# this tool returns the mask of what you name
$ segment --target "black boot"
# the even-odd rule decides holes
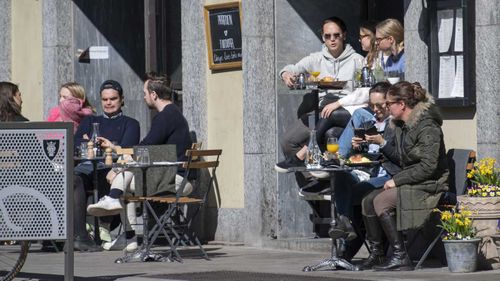
[[[368,217],[363,215],[363,219],[365,226],[366,230],[366,234],[370,249],[370,254],[368,258],[362,263],[361,268],[364,270],[370,269],[374,266],[380,265],[384,263],[385,259],[383,244],[383,231],[379,222],[378,217],[374,216]]]
[[[397,231],[396,218],[396,214],[383,213],[379,218],[380,223],[385,233],[388,240],[393,248],[393,254],[390,260],[380,266],[374,266],[373,268],[377,271],[400,270],[412,270],[412,263],[407,254],[405,248],[404,243],[401,232]]]
[[[337,224],[335,228],[332,227],[329,231],[329,236],[333,239],[344,238],[348,241],[351,241],[357,238],[357,234],[352,225],[349,218],[341,214],[337,220]]]

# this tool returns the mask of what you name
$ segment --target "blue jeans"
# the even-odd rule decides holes
[[[383,187],[386,181],[390,180],[392,176],[388,175],[377,177],[373,177],[366,181],[359,181],[359,178],[347,172],[343,173],[337,173],[335,180],[335,199],[338,215],[344,215],[350,218],[353,218],[353,206],[360,205],[362,200],[365,195],[374,190]]]
[[[350,120],[344,130],[339,139],[339,155],[343,157],[347,157],[352,148],[351,141],[354,136],[354,128],[359,128],[362,123],[372,120],[376,120],[372,113],[363,108],[359,108],[354,111]]]

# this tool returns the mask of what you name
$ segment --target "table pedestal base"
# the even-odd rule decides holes
[[[357,271],[361,270],[357,266],[353,265],[346,260],[342,258],[335,257],[331,257],[331,258],[320,261],[318,264],[304,267],[303,270],[305,272],[315,271],[326,267],[332,270],[336,270],[340,268],[338,267],[351,271]]]
[[[144,249],[139,249],[134,252],[126,255],[115,260],[115,263],[120,263],[141,262],[173,262],[176,260],[175,259],[169,256],[164,256],[160,254],[154,253],[150,250]]]
[[[359,267],[352,264],[343,258],[337,256],[338,252],[338,247],[342,248],[342,244],[344,243],[345,239],[346,233],[341,230],[335,228],[331,228],[329,232],[332,236],[331,257],[327,259],[321,260],[317,265],[306,266],[301,270],[305,272],[315,271],[327,267],[332,270],[336,270],[342,268],[351,271],[359,271],[360,269]],[[339,235],[339,237],[333,235],[331,234]]]

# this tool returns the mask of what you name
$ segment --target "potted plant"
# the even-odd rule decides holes
[[[496,230],[500,216],[500,170],[495,159],[490,157],[486,157],[475,163],[473,169],[467,173],[467,177],[470,183],[468,187],[466,195],[457,196],[458,208],[472,211],[473,226],[477,229],[476,237],[482,238],[478,260],[478,268],[483,269],[491,269],[500,267],[500,258],[499,258],[494,235],[498,234]]]
[[[482,159],[474,164],[474,169],[468,172],[467,176],[470,181],[470,185],[467,190],[467,194],[457,197],[459,207],[473,211],[473,215],[475,226],[478,230],[478,236],[483,237],[488,236],[494,233],[496,228],[498,219],[500,219],[500,169],[495,167],[496,161],[494,158],[488,157]]]
[[[455,208],[454,209],[444,211],[438,210],[435,211],[440,212],[440,225],[437,226],[444,230],[443,241],[448,267],[451,272],[472,272],[476,270],[477,266],[477,262],[478,246],[481,239],[476,237],[476,230],[472,223],[472,218],[471,220],[472,211],[464,210],[459,211]]]
[[[482,159],[474,164],[474,169],[473,169],[467,173],[467,177],[470,181],[471,185],[468,189],[468,195],[474,197],[495,197],[500,196],[500,168],[495,167],[496,159],[489,157]]]

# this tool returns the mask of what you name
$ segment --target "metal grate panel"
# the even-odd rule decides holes
[[[67,141],[67,129],[7,129],[0,132],[0,239],[8,240],[65,239],[66,235],[67,161],[66,157]]]

